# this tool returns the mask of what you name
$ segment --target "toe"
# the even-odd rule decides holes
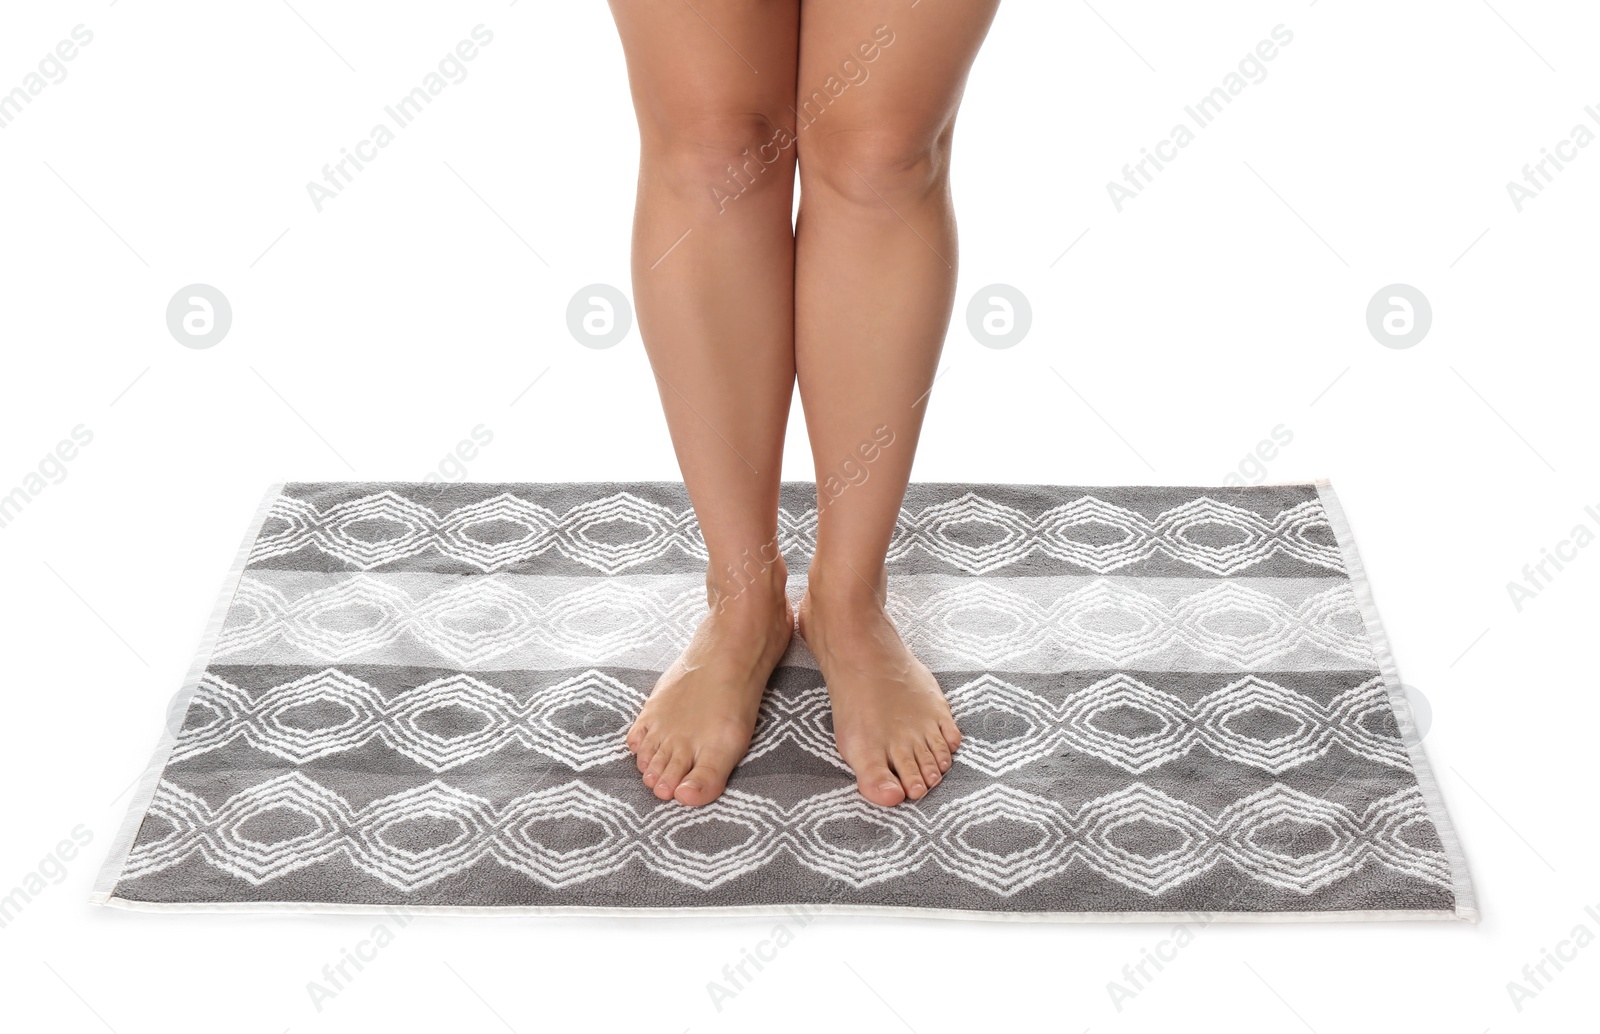
[[[940,731],[947,744],[949,750],[953,753],[958,749],[963,738],[953,719],[941,719],[939,725]]]
[[[875,804],[886,807],[897,805],[905,799],[905,791],[900,782],[882,760],[875,764],[858,769],[858,789],[866,799]]]
[[[931,749],[924,741],[916,745],[915,752],[918,765],[925,785],[930,789],[935,786],[941,781],[942,775]]]
[[[912,800],[917,800],[926,794],[926,787],[912,747],[908,744],[897,744],[890,752],[891,765],[898,776],[906,796]]]
[[[637,757],[637,766],[643,775],[645,786],[653,788],[661,773],[662,769],[670,758],[671,752],[665,744],[648,737]]]
[[[648,730],[642,716],[630,728],[626,736],[625,743],[628,750],[636,754],[640,751]]]
[[[641,737],[638,748],[635,752],[636,766],[641,774],[648,772],[653,758],[660,746],[660,738],[653,734],[647,734]]]
[[[927,743],[929,749],[934,759],[937,769],[941,774],[949,771],[953,763],[952,755],[941,731],[929,737]]]
[[[663,765],[661,774],[651,788],[657,797],[664,801],[672,799],[681,781],[692,766],[693,756],[689,750],[679,750]]]
[[[699,759],[677,785],[673,796],[681,803],[692,806],[702,806],[716,799],[724,791],[731,766],[726,768],[707,759]]]

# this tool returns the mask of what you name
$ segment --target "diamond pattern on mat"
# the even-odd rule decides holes
[[[461,672],[388,696],[371,685],[335,668],[331,668],[251,695],[214,673],[205,674],[171,757],[174,763],[222,749],[237,739],[298,765],[353,750],[375,739],[434,772],[443,772],[514,746],[537,751],[579,772],[628,756],[622,735],[645,701],[645,694],[595,669],[544,687],[524,703],[508,692]],[[468,713],[477,726],[448,734],[427,726],[428,715],[441,716],[450,711]],[[292,721],[295,712],[317,705],[345,713],[340,719],[316,724]],[[560,720],[564,713],[578,711],[587,725],[600,716],[600,729],[574,730]]]
[[[603,580],[577,589],[553,592],[534,580],[508,575],[467,578],[417,596],[378,575],[356,574],[292,600],[274,586],[248,574],[241,582],[214,656],[220,660],[246,650],[281,642],[328,663],[369,654],[409,637],[465,668],[480,666],[514,650],[537,646],[586,663],[610,661],[640,650],[670,656],[686,646],[705,609],[703,590],[671,591],[645,583]],[[1122,580],[1101,579],[1043,603],[1011,585],[1011,580],[978,580],[916,598],[891,589],[886,606],[910,646],[942,659],[941,667],[999,667],[1042,650],[1091,657],[1110,667],[1136,666],[1140,660],[1178,647],[1243,668],[1258,667],[1306,645],[1366,666],[1373,664],[1356,600],[1347,583],[1337,582],[1295,604],[1247,585],[1220,581],[1190,594],[1161,599]]]
[[[992,784],[936,808],[874,808],[850,786],[808,798],[788,808],[732,789],[706,808],[687,809],[669,801],[640,812],[631,804],[585,783],[571,782],[524,795],[497,809],[486,799],[435,780],[359,807],[301,773],[292,771],[241,791],[216,807],[167,780],[160,783],[149,810],[168,830],[136,845],[123,876],[130,879],[158,872],[199,853],[206,862],[258,886],[329,859],[341,859],[408,894],[489,858],[552,890],[613,874],[636,862],[679,884],[706,891],[763,868],[784,852],[808,869],[859,889],[933,865],[1003,898],[1081,865],[1144,895],[1157,895],[1183,885],[1226,861],[1250,879],[1304,895],[1351,875],[1371,860],[1432,885],[1449,887],[1447,857],[1406,837],[1412,825],[1430,826],[1422,796],[1413,786],[1375,801],[1360,813],[1278,783],[1231,803],[1216,816],[1139,782],[1090,801],[1076,811],[1021,789]],[[1000,819],[1031,828],[1039,835],[1030,844],[1007,838],[1003,852],[980,831]],[[710,848],[683,841],[685,833],[711,824],[731,826],[749,834]],[[451,830],[434,844],[405,843],[399,828],[420,818]],[[555,823],[594,831],[586,844],[548,843],[538,831]],[[838,823],[866,822],[880,831],[871,841],[835,839]],[[261,826],[273,817],[297,821],[282,839],[265,839]],[[1307,829],[1319,835],[1301,851],[1295,843]],[[1163,843],[1152,847],[1149,831],[1163,833]]]
[[[672,592],[635,584],[601,581],[556,594],[536,592],[523,581],[494,576],[463,579],[418,597],[380,576],[357,574],[292,600],[274,586],[248,575],[241,580],[214,655],[216,659],[278,641],[330,662],[367,654],[409,637],[464,667],[479,666],[515,649],[534,646],[593,661],[606,661],[638,650],[654,650],[669,658],[688,642],[705,611],[704,590]]]
[[[553,551],[609,576],[666,556],[681,555],[705,561],[706,549],[691,509],[675,510],[622,491],[573,507],[561,515],[508,491],[442,515],[389,489],[320,509],[308,501],[281,495],[270,513],[283,526],[262,536],[249,557],[253,565],[310,547],[363,571],[434,552],[485,572],[500,571]],[[888,559],[902,559],[918,551],[969,574],[990,574],[1038,553],[1106,575],[1152,557],[1167,557],[1215,575],[1231,575],[1282,554],[1339,574],[1344,568],[1320,503],[1310,499],[1269,517],[1203,495],[1153,517],[1086,495],[1034,517],[970,490],[959,498],[900,515]],[[792,511],[780,511],[780,541],[786,554],[808,557],[815,551],[817,510]],[[472,533],[494,524],[511,526],[521,533],[495,541]],[[630,525],[638,534],[618,541],[596,533],[602,525]],[[1201,530],[1223,531],[1224,542],[1207,541]]]
[[[1186,648],[1243,668],[1257,667],[1307,644],[1369,666],[1374,661],[1363,632],[1359,606],[1347,583],[1335,583],[1295,605],[1253,587],[1221,581],[1184,596],[1162,598],[1132,586],[1131,580],[1098,580],[1044,603],[1012,588],[1010,580],[976,580],[915,599],[890,591],[887,609],[911,649],[962,658],[968,667],[999,667],[1045,648],[1094,657],[1111,666],[1135,666],[1142,659],[1175,648]]]
[[[1387,717],[1391,710],[1381,676],[1341,692],[1325,707],[1312,698],[1265,679],[1249,675],[1207,695],[1194,704],[1120,672],[1073,693],[1058,704],[988,673],[947,694],[964,739],[956,760],[994,777],[1068,749],[1094,756],[1128,772],[1143,773],[1182,758],[1200,745],[1216,756],[1277,775],[1324,756],[1336,744],[1370,762],[1407,771],[1412,767],[1402,740],[1375,732],[1366,723],[1375,716]],[[1149,719],[1157,728],[1133,735],[1099,724],[1120,709]],[[1255,736],[1238,726],[1252,715],[1264,713],[1292,725],[1293,729],[1270,736]],[[1004,735],[992,735],[998,716],[1004,724]]]
[[[174,763],[220,750],[238,739],[299,766],[379,741],[433,772],[444,772],[515,746],[535,752],[578,772],[630,757],[621,736],[647,695],[595,669],[538,689],[525,700],[462,672],[388,695],[335,667],[250,694],[212,672],[203,678],[171,757]],[[996,777],[1067,750],[1088,754],[1136,775],[1183,758],[1195,749],[1277,775],[1322,757],[1336,745],[1376,764],[1409,772],[1410,760],[1401,740],[1372,730],[1367,721],[1390,714],[1383,681],[1376,677],[1341,693],[1326,705],[1269,680],[1250,676],[1231,682],[1193,704],[1121,672],[1070,694],[1058,704],[988,673],[947,694],[965,738],[955,762]],[[788,744],[849,773],[833,742],[827,690],[819,684],[796,693],[766,695],[747,760],[758,759]],[[1117,710],[1134,712],[1158,727],[1135,735],[1100,725]],[[1293,727],[1273,736],[1255,736],[1238,725],[1263,712]],[[471,727],[447,733],[428,727],[428,718],[452,711],[469,714]],[[294,720],[295,713],[319,705],[336,716],[314,724]],[[580,719],[586,731],[571,729],[562,716]]]

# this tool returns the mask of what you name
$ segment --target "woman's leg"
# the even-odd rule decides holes
[[[866,798],[884,806],[922,797],[948,769],[960,735],[932,673],[909,653],[884,611],[885,557],[898,516],[951,311],[956,278],[956,235],[948,175],[954,118],[969,69],[993,17],[999,0],[942,0],[913,6],[896,0],[803,0],[798,101],[801,208],[797,232],[796,353],[798,380],[819,482],[818,544],[800,614],[800,631],[820,662],[831,697],[838,745]]]
[[[785,566],[775,548],[782,441],[794,384],[792,207],[795,153],[791,108],[797,63],[798,0],[611,0],[622,40],[640,129],[641,161],[633,245],[633,284],[640,329],[655,375],[678,460],[710,554],[707,583],[711,611],[686,650],[662,677],[626,739],[647,785],[661,798],[699,805],[716,798],[749,744],[765,684],[788,643],[793,621],[783,593]]]

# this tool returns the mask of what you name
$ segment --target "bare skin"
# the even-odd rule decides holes
[[[948,772],[961,737],[932,673],[908,651],[885,611],[886,556],[905,491],[954,298],[956,241],[948,172],[954,122],[965,80],[999,0],[958,0],[914,7],[891,0],[697,0],[696,4],[611,0],[627,60],[641,137],[641,165],[634,237],[634,298],[674,446],[708,549],[708,616],[682,657],[664,674],[627,739],[646,783],[660,798],[701,805],[717,797],[748,745],[766,681],[784,651],[792,622],[783,591],[786,571],[774,548],[783,436],[792,394],[798,382],[819,484],[818,545],[797,619],[829,690],[838,746],[866,798],[885,807],[923,797]],[[790,224],[796,166],[802,188],[799,220]]]
[[[817,547],[800,611],[801,633],[818,659],[832,702],[837,743],[867,800],[886,806],[921,798],[942,779],[961,740],[949,708],[928,669],[909,652],[884,610],[885,560],[907,484],[953,301],[956,279],[956,228],[948,174],[955,116],[970,66],[996,9],[997,0],[967,0],[916,10],[887,0],[805,0],[799,94],[807,99],[869,35],[882,51],[866,81],[852,87],[801,132],[795,316],[797,376],[819,484],[823,485],[871,432],[883,427],[894,438],[865,468],[865,480],[848,486],[820,510]]]
[[[640,132],[641,160],[633,244],[633,286],[639,325],[656,378],[674,448],[709,552],[707,587],[712,609],[685,652],[663,675],[627,738],[646,784],[658,797],[698,806],[717,798],[749,744],[764,687],[792,630],[781,562],[773,565],[783,438],[794,384],[793,311],[794,249],[791,219],[796,148],[777,148],[777,157],[740,192],[726,172],[744,150],[768,143],[789,113],[798,51],[798,12],[792,2],[698,0],[693,4],[614,0],[612,8],[624,45]],[[756,76],[732,50],[766,71]],[[734,201],[716,199],[714,185]]]
[[[922,798],[942,780],[960,743],[960,733],[938,685],[928,668],[910,653],[883,609],[880,592],[869,587],[837,595],[812,583],[799,609],[800,631],[822,667],[833,712],[836,742],[841,755],[857,777],[858,790],[871,802],[885,806]]]
[[[707,804],[721,793],[732,770],[748,751],[766,683],[790,641],[794,619],[783,593],[783,572],[781,558],[770,576],[733,597],[708,592],[709,612],[684,652],[661,677],[626,739],[646,786],[662,800],[676,799],[687,805]]]

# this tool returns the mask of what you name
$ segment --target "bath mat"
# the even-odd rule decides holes
[[[94,893],[96,902],[146,909],[656,914],[823,912],[1069,920],[1478,918],[1464,858],[1424,755],[1344,516],[1328,484],[1229,488],[913,484],[892,543],[888,607],[910,645],[935,673],[966,737],[946,780],[922,801],[883,810],[864,801],[834,748],[826,693],[813,659],[798,637],[770,683],[752,748],[721,799],[700,810],[657,800],[642,785],[622,737],[655,681],[703,616],[705,547],[681,484],[302,484],[274,487],[257,514],[198,658]],[[783,485],[780,539],[797,600],[817,528],[813,486]]]

